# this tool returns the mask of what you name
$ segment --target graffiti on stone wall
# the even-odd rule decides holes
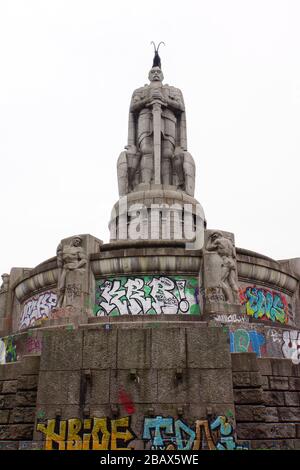
[[[213,315],[212,318],[213,321],[221,323],[244,323],[249,321],[247,320],[249,320],[247,316],[238,314],[219,314],[217,315]]]
[[[129,449],[134,450],[136,445],[141,442],[143,448],[155,450],[236,450],[247,449],[247,447],[236,444],[233,422],[233,414],[231,413],[226,416],[218,416],[211,420],[196,420],[192,427],[180,419],[158,416],[144,418],[143,428],[140,436],[136,435],[131,427],[131,416],[117,419],[103,418],[90,418],[82,420],[77,418],[68,420],[50,419],[46,424],[39,422],[36,429],[45,435],[45,450],[120,450]]]
[[[57,294],[51,291],[47,291],[42,293],[39,295],[32,297],[25,303],[21,314],[20,325],[20,329],[23,329],[33,325],[39,320],[45,319],[49,318],[50,313],[52,309],[56,307],[57,301]]]
[[[300,364],[300,331],[294,330],[270,329],[267,332],[268,354],[269,356],[280,357],[291,359],[294,364]]]
[[[266,339],[264,334],[259,332],[255,330],[237,329],[230,332],[230,352],[255,352],[258,357],[265,356],[266,354]]]
[[[17,349],[15,341],[13,336],[8,336],[0,339],[0,364],[4,364],[17,361]]]
[[[26,352],[29,354],[37,354],[41,353],[42,349],[42,343],[41,339],[37,338],[33,338],[29,337],[26,342]]]
[[[283,342],[282,347],[283,357],[291,359],[294,364],[299,364],[300,362],[300,332],[299,332],[295,330],[291,330],[287,331],[283,331]]]
[[[157,276],[142,276],[132,278],[124,277],[104,279],[98,280],[96,284],[96,305],[95,312],[96,316],[142,315],[161,314],[185,314],[200,315],[198,278],[188,277],[183,278],[179,276],[169,277]]]
[[[165,418],[161,416],[157,416],[153,418],[145,418],[142,438],[146,442],[150,443],[151,450],[234,450],[243,449],[235,442],[233,423],[225,416],[217,416],[213,421],[203,420],[196,420],[193,426],[190,426],[181,419],[174,419],[170,417]]]
[[[123,450],[128,448],[128,444],[136,437],[130,428],[131,422],[130,416],[118,419],[102,418],[95,417],[82,420],[77,418],[66,420],[59,420],[52,419],[47,421],[47,425],[40,423],[37,424],[37,431],[42,432],[45,436],[45,450],[52,450],[56,449],[61,450]]]
[[[239,292],[240,296],[240,300],[243,305],[246,305],[246,310],[248,315],[256,319],[276,321],[284,324],[288,322],[288,304],[286,298],[283,294],[267,289],[259,288],[254,286],[252,287],[241,288]]]

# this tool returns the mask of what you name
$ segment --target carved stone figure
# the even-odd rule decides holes
[[[0,291],[7,291],[9,287],[9,276],[10,278],[9,274],[5,273],[1,275],[2,280],[2,284],[0,288]]]
[[[68,273],[74,271],[84,273],[86,268],[87,260],[86,254],[82,246],[82,238],[79,236],[75,236],[71,241],[70,245],[64,245],[60,244],[57,249],[57,262],[59,270],[58,279],[58,291],[57,308],[61,308],[63,306],[66,289],[66,282]]]
[[[177,88],[162,84],[164,78],[158,53],[158,49],[155,49],[155,55],[153,65],[148,76],[150,84],[135,90],[132,96],[129,113],[128,144],[120,155],[117,166],[118,172],[119,194],[122,196],[134,190],[139,183],[148,184],[154,184],[173,185],[190,195],[194,196],[195,165],[192,157],[187,151],[186,123],[185,108],[182,92]]]
[[[236,253],[235,248],[231,240],[225,237],[222,233],[218,231],[214,231],[209,237],[206,246],[206,251],[215,251],[219,255],[222,260],[221,265],[220,279],[219,286],[214,287],[220,287],[224,295],[226,301],[230,301],[235,303],[239,303],[238,288],[237,280],[236,263]]]

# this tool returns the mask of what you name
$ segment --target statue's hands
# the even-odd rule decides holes
[[[160,89],[157,88],[152,90],[151,89],[150,100],[159,100],[164,102],[165,100],[163,95]]]

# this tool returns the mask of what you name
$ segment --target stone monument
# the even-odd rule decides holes
[[[207,227],[203,209],[194,197],[195,181],[195,164],[187,146],[187,127],[183,93],[177,88],[164,84],[158,44],[149,76],[149,84],[133,91],[129,111],[128,142],[117,163],[119,198],[113,208],[110,221],[110,243],[105,243],[90,234],[72,235],[60,241],[55,256],[32,268],[12,268],[9,274],[3,274],[0,290],[0,449],[91,450],[177,450],[300,449],[300,258],[279,261],[236,246],[233,233]]]

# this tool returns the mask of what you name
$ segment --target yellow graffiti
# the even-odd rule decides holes
[[[129,430],[130,416],[118,419],[112,420],[108,418],[95,418],[82,420],[77,418],[66,420],[61,420],[59,424],[59,433],[55,432],[57,421],[53,419],[47,421],[47,426],[41,423],[37,424],[37,430],[46,435],[45,444],[45,450],[53,450],[53,443],[60,450],[129,450],[129,447],[119,446],[119,441],[125,444],[135,438],[134,434]],[[110,424],[111,431],[109,431],[108,424]],[[125,432],[121,429],[126,428]],[[92,432],[83,432],[90,430]]]

